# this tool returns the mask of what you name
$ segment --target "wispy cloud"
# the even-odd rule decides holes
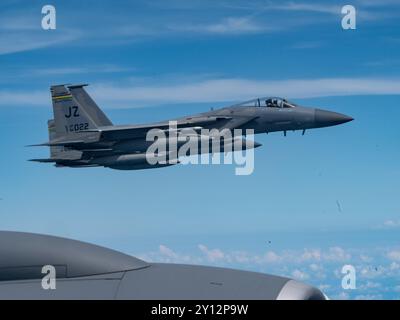
[[[314,79],[264,80],[232,79],[211,79],[198,82],[168,85],[129,86],[123,87],[104,84],[95,85],[91,90],[95,96],[109,105],[120,106],[136,106],[154,104],[196,102],[217,102],[238,101],[259,96],[274,95],[292,98],[308,98],[330,96],[371,95],[400,94],[400,79],[360,78],[322,78]]]
[[[1,55],[34,50],[67,43],[73,40],[79,39],[83,32],[77,29],[67,28],[63,28],[55,30],[43,30],[41,26],[41,14],[40,7],[26,5],[25,10],[17,10],[14,6],[9,6],[8,10],[4,10],[0,11],[0,55]],[[13,11],[9,8],[14,8]]]
[[[400,220],[387,220],[384,222],[384,226],[386,227],[393,228],[400,228]]]
[[[381,60],[367,61],[364,65],[368,67],[382,67],[399,66],[400,64],[400,59],[383,59]]]
[[[270,1],[266,3],[263,1],[259,2],[255,2],[238,6],[233,5],[232,7],[240,8],[248,10],[256,10],[264,12],[291,12],[299,14],[307,14],[311,23],[322,23],[323,21],[316,18],[322,15],[326,16],[339,17],[342,15],[341,10],[345,3],[334,4],[331,2],[318,2],[296,1]],[[357,0],[353,3],[349,3],[356,7],[357,13],[357,18],[358,18],[364,21],[372,21],[383,20],[387,18],[392,18],[398,16],[397,10],[390,10],[390,7],[400,4],[395,0],[378,1],[372,0]]]
[[[294,43],[291,47],[293,49],[313,49],[321,47],[325,44],[324,43],[320,41],[301,41],[303,42],[298,42]]]
[[[220,34],[220,35],[258,33],[272,31],[276,30],[278,28],[273,28],[260,23],[255,21],[252,17],[227,17],[218,22],[198,24],[178,24],[170,25],[168,29],[179,32],[190,32],[208,34]]]
[[[12,31],[28,31],[39,30],[40,28],[40,21],[39,19],[35,19],[31,16],[23,16],[19,14],[12,13],[8,13],[7,16],[2,16],[0,22],[0,30],[9,32]]]
[[[108,108],[115,107],[121,108],[126,107],[138,107],[176,103],[202,103],[207,102],[224,103],[243,100],[261,96],[282,96],[292,98],[309,98],[331,96],[369,95],[400,95],[400,79],[392,78],[332,78],[272,80],[229,79],[212,79],[189,83],[170,84],[156,84],[123,86],[105,83],[94,85],[88,89],[95,99]],[[25,105],[46,105],[47,97],[46,91],[25,92],[11,91],[0,91],[0,105],[17,105],[26,101]]]
[[[400,261],[400,250],[392,250],[388,252],[387,255],[388,258],[394,261]]]
[[[290,1],[292,2],[284,2],[277,4],[270,4],[265,6],[264,9],[267,10],[291,11],[316,12],[323,13],[336,14],[340,14],[341,10],[341,6],[339,5],[326,4],[314,2],[310,3],[300,2],[296,2]]]
[[[400,4],[398,0],[357,0],[357,4],[358,3],[364,6],[373,7],[392,6],[400,6]]]
[[[26,92],[14,91],[10,91],[0,90],[0,105],[7,107],[14,106],[28,106],[49,105],[50,98],[50,94],[45,91],[34,91]]]
[[[400,220],[398,219],[387,219],[381,224],[380,224],[373,229],[395,229],[399,228],[400,230]]]
[[[78,45],[98,45],[105,46],[122,44],[145,39],[157,39],[161,37],[214,36],[235,36],[286,31],[295,33],[300,27],[322,25],[333,19],[339,19],[341,15],[341,5],[317,2],[307,2],[289,1],[285,2],[271,1],[257,1],[249,3],[248,1],[238,1],[233,4],[209,2],[201,2],[189,5],[182,1],[177,1],[172,10],[163,2],[157,5],[143,4],[127,4],[123,5],[124,13],[117,7],[104,5],[99,8],[93,8],[89,11],[69,11],[71,7],[62,7],[63,16],[73,16],[74,20],[67,20],[62,27],[58,28],[56,37],[49,36],[50,32],[44,32],[40,27],[39,7],[28,6],[23,15],[20,11],[8,11],[0,12],[0,54],[7,54],[38,49],[68,43],[73,40]],[[364,21],[375,20],[383,20],[389,17],[395,17],[399,14],[394,10],[384,10],[381,6],[364,5],[360,2],[356,4],[358,12],[357,17]],[[103,14],[108,8],[109,15]],[[105,22],[99,25],[99,19]],[[337,21],[338,28],[340,20]]]
[[[38,31],[31,32],[21,31],[15,31],[11,32],[0,33],[0,55],[15,53],[34,50],[62,44],[78,39],[80,33],[75,31],[59,32],[51,34]]]
[[[93,65],[91,66],[85,66],[52,68],[48,68],[32,69],[30,73],[39,76],[60,75],[82,74],[97,73],[122,73],[135,71],[135,68],[122,67],[117,65]]]

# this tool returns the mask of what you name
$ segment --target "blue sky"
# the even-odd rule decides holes
[[[397,1],[352,1],[357,10],[357,29],[345,31],[341,28],[341,8],[345,3],[337,1],[167,1],[114,1],[109,3],[94,1],[51,1],[57,11],[57,30],[41,30],[41,7],[48,2],[7,0],[0,3],[0,132],[2,145],[0,199],[1,229],[48,233],[97,243],[151,260],[207,264],[288,275],[318,286],[333,298],[400,298],[400,204],[398,198],[400,187],[400,158],[398,120],[400,113],[400,60],[399,5]],[[264,146],[255,150],[255,172],[249,176],[235,176],[233,166],[178,166],[156,170],[120,172],[102,168],[78,169],[57,169],[51,166],[27,162],[30,158],[48,157],[48,150],[23,146],[47,140],[46,120],[53,117],[48,88],[53,83],[91,83],[87,90],[116,124],[143,123],[202,111],[259,96],[273,95],[284,96],[300,104],[324,108],[353,116],[355,121],[341,126],[309,131],[304,137],[299,133],[259,135],[255,139]],[[345,264],[353,264],[357,270],[358,289],[350,291],[341,290],[340,269]]]

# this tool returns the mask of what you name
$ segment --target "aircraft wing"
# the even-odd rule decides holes
[[[239,128],[245,124],[256,119],[257,117],[236,117],[234,118],[233,118],[224,125],[223,128],[226,128],[232,130],[238,128]]]
[[[95,132],[100,133],[102,141],[110,141],[130,139],[139,138],[144,138],[149,130],[153,129],[168,130],[169,128],[169,122],[162,122],[160,123],[130,126],[114,126],[100,127],[97,129],[87,130],[81,132]],[[196,131],[200,130],[204,126],[232,119],[231,117],[221,116],[205,116],[203,117],[199,117],[187,118],[183,120],[177,120],[177,129],[184,129],[182,128],[192,129]]]
[[[170,129],[168,121],[158,123],[138,125],[116,126],[107,126],[76,132],[82,138],[74,139],[56,139],[48,142],[29,146],[50,146],[48,147],[60,146],[79,149],[80,150],[93,143],[106,142],[139,138],[145,138],[149,130],[154,129],[166,130]],[[182,119],[176,120],[177,124],[177,130],[188,129],[199,131],[204,127],[212,126],[213,128],[228,129],[233,129],[238,128],[247,123],[255,119],[257,117],[233,117],[216,115],[214,116],[203,116],[189,117]]]

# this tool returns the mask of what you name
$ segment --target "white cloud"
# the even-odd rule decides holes
[[[323,78],[319,79],[259,80],[237,79],[215,79],[203,80],[187,83],[165,84],[157,84],[122,86],[111,84],[96,84],[88,89],[90,93],[99,104],[108,108],[117,107],[140,107],[151,105],[174,103],[200,102],[214,102],[223,105],[230,101],[239,101],[248,99],[253,97],[270,95],[294,98],[306,98],[330,96],[371,95],[400,94],[400,79],[368,78]],[[3,90],[0,94],[0,105],[42,105],[48,107],[49,103],[48,95],[45,90],[32,92],[7,91]]]
[[[389,267],[389,268],[391,271],[395,271],[400,270],[400,264],[396,262],[392,262]]]
[[[341,291],[340,293],[332,297],[335,300],[349,300],[350,298],[349,293],[344,291]]]
[[[67,42],[78,39],[80,32],[72,31],[72,30],[54,33],[46,33],[42,31],[22,31],[0,32],[0,55],[9,54],[18,52],[29,51],[48,47],[63,44]]]
[[[304,249],[304,251],[300,258],[301,261],[320,261],[322,256],[321,251],[318,249]]]
[[[318,48],[324,45],[324,43],[320,41],[300,41],[302,42],[297,42],[290,46],[292,47],[289,48],[296,49],[313,49]]]
[[[367,294],[363,295],[359,295],[355,296],[355,300],[380,300],[382,299],[382,295],[380,294]]]
[[[165,256],[169,258],[176,259],[178,256],[173,250],[169,248],[164,245],[160,245],[159,248],[160,253]]]
[[[304,262],[313,261],[317,262],[321,261],[340,262],[344,262],[350,260],[351,256],[350,254],[346,252],[343,248],[335,246],[337,247],[331,247],[324,250],[318,249],[310,249],[306,248],[303,252],[297,259],[300,262]]]
[[[257,33],[282,32],[282,30],[295,31],[302,26],[314,26],[326,23],[327,17],[333,19],[341,17],[341,6],[322,3],[289,1],[285,2],[266,2],[262,1],[249,3],[244,1],[230,5],[225,3],[221,5],[214,2],[192,5],[180,4],[172,11],[169,3],[168,11],[163,3],[155,10],[151,5],[143,6],[143,11],[138,12],[134,6],[125,6],[125,12],[121,12],[117,6],[108,6],[108,14],[104,16],[104,8],[93,8],[90,12],[77,10],[63,13],[66,16],[70,15],[74,17],[74,25],[77,29],[82,31],[82,35],[72,38],[81,44],[94,43],[100,43],[104,45],[114,45],[143,39],[176,36],[225,36]],[[23,13],[11,11],[0,12],[0,31],[5,31],[0,37],[0,54],[32,50],[49,46],[73,40],[60,36],[60,30],[57,30],[58,39],[51,40],[43,38],[44,34],[40,28],[40,20],[37,16],[37,7],[27,6]],[[394,10],[378,10],[368,8],[361,2],[357,5],[358,13],[357,17],[363,20],[384,20],[388,17],[397,17],[398,13]],[[104,24],[90,23],[94,21],[98,22],[100,16]],[[248,15],[243,15],[244,10]],[[34,32],[39,30],[38,35]]]
[[[202,253],[204,253],[209,261],[212,262],[219,261],[217,260],[222,260],[225,258],[225,254],[219,249],[208,249],[205,245],[199,244],[198,247]]]
[[[292,273],[292,277],[297,280],[303,281],[309,279],[309,275],[303,271],[299,270],[300,269],[295,269]]]
[[[286,11],[296,11],[313,12],[324,13],[335,14],[339,15],[341,12],[341,6],[335,5],[329,5],[314,3],[307,3],[289,2],[285,2],[287,3],[282,3],[278,5],[271,5],[264,8],[268,9],[272,9]]]
[[[320,79],[307,79],[269,80],[227,79],[212,79],[189,83],[155,85],[151,84],[144,86],[116,86],[108,84],[96,84],[90,91],[100,100],[104,101],[105,105],[118,107],[164,103],[207,102],[215,102],[238,101],[255,97],[268,95],[283,96],[293,98],[306,98],[330,96],[371,95],[400,94],[400,79],[360,78],[322,78]]]
[[[400,261],[400,250],[392,250],[387,253],[387,257],[391,260],[396,261]]]
[[[50,100],[50,95],[49,91],[29,91],[31,92],[23,91],[25,92],[0,90],[0,105],[7,106],[35,106],[40,105],[45,107],[49,107],[51,103]]]
[[[322,263],[313,263],[309,265],[310,273],[310,277],[315,278],[321,279],[325,279],[326,277],[325,269]]]
[[[400,263],[389,259],[388,253],[399,252],[394,249],[390,250],[381,248],[374,250],[370,248],[362,249],[346,249],[336,246],[325,249],[314,248],[274,251],[270,250],[264,253],[255,253],[247,251],[225,250],[210,247],[199,243],[197,250],[190,254],[178,252],[164,245],[160,245],[158,251],[139,256],[145,260],[152,261],[209,265],[215,265],[245,270],[250,270],[293,278],[317,286],[332,299],[379,299],[383,297],[391,297],[400,290],[396,283],[388,287],[387,283],[393,283],[393,279],[398,279],[400,275]],[[357,290],[342,291],[341,280],[343,276],[341,272],[342,266],[349,263],[355,266],[357,279]],[[376,261],[381,263],[373,265],[359,258],[367,253]]]
[[[366,283],[359,286],[358,285],[358,289],[363,290],[375,289],[381,287],[381,284],[380,283],[371,281],[367,281]]]
[[[322,266],[314,263],[309,266],[312,271],[315,272],[316,272],[322,269]]]
[[[380,6],[397,5],[398,7],[399,3],[398,0],[357,0],[357,2],[363,5],[367,6],[376,7]]]
[[[386,272],[386,268],[382,266],[379,266],[373,267],[369,265],[363,265],[361,266],[356,268],[357,274],[360,278],[369,279],[374,279],[382,277],[385,273]]]
[[[182,32],[189,32],[204,33],[224,35],[235,34],[258,33],[262,32],[271,31],[275,28],[268,27],[259,23],[255,22],[251,17],[228,17],[223,19],[219,22],[213,23],[193,24],[183,25],[185,24],[174,25],[170,25],[169,28],[170,30]]]
[[[391,228],[396,228],[400,227],[400,220],[386,220],[383,225],[386,227]]]
[[[251,18],[243,17],[238,18],[236,17],[229,17],[231,18],[226,18],[220,23],[210,25],[206,27],[206,31],[213,33],[218,33],[222,34],[231,33],[250,33],[264,31],[265,29],[250,19]]]
[[[250,262],[250,258],[247,252],[239,251],[237,251],[232,253],[232,261],[235,262],[243,264],[246,264]]]
[[[269,251],[264,254],[260,255],[249,255],[248,260],[249,261],[252,263],[258,264],[260,265],[271,264],[275,264],[281,262],[283,258],[284,257],[280,255],[273,251]]]
[[[295,2],[291,1],[289,2],[283,2],[279,4],[271,4],[264,6],[264,10],[290,11],[298,13],[304,13],[308,15],[310,21],[314,21],[318,14],[322,14],[329,15],[333,17],[342,17],[341,9],[344,4],[340,5],[332,4],[328,4],[312,2]],[[352,4],[356,7],[357,13],[357,17],[359,20],[368,21],[384,20],[385,18],[389,18],[396,17],[397,13],[394,11],[388,10],[380,11],[376,10],[377,8],[371,9],[367,7],[370,6],[365,0],[361,0],[356,4]],[[379,1],[380,2],[375,2],[377,7],[378,6],[384,7],[385,3]],[[393,0],[393,2],[387,4],[394,4],[396,0]],[[322,19],[317,21],[321,23]]]
[[[264,257],[263,261],[267,263],[276,263],[282,261],[282,257],[278,255],[278,254],[273,251],[269,251],[264,255],[263,259]]]
[[[41,28],[40,19],[35,18],[35,20],[33,16],[24,16],[18,15],[14,13],[8,13],[7,17],[5,14],[1,16],[0,23],[0,31],[12,32],[13,31],[28,31],[37,30]]]
[[[71,67],[47,68],[35,69],[31,70],[32,74],[40,76],[59,75],[81,74],[98,73],[114,73],[127,72],[134,71],[134,68],[123,67],[116,65],[108,65],[107,64],[103,65],[79,66]]]
[[[322,251],[319,249],[310,249],[306,248],[302,250],[285,250],[280,253],[270,250],[262,254],[255,254],[244,251],[224,251],[218,248],[210,248],[203,244],[199,244],[197,247],[202,255],[201,256],[195,255],[190,256],[177,253],[164,245],[160,245],[158,253],[153,253],[148,257],[156,258],[157,260],[167,258],[173,259],[176,261],[187,261],[206,262],[222,264],[240,264],[264,266],[303,265],[306,263],[311,263],[307,267],[319,278],[325,278],[323,263],[329,263],[346,262],[351,256],[343,249],[339,247],[332,247]]]
[[[369,61],[363,64],[367,67],[387,67],[396,66],[400,65],[400,59],[380,59],[382,60],[377,60]]]
[[[398,219],[387,219],[382,223],[373,227],[373,229],[395,229],[400,228],[400,220]]]
[[[335,247],[331,247],[324,255],[324,259],[328,261],[332,261],[343,262],[349,261],[351,259],[351,255],[344,250],[343,248],[337,246]]]
[[[143,254],[136,255],[141,259],[148,261],[154,262],[175,263],[183,263],[196,264],[200,264],[204,261],[200,257],[183,254],[176,252],[172,249],[166,246],[161,244],[156,252],[150,252]]]
[[[362,262],[364,262],[369,263],[373,261],[373,258],[365,254],[360,254],[359,257]]]

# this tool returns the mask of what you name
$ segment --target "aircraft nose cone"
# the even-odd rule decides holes
[[[353,118],[343,114],[324,110],[319,109],[315,109],[315,123],[317,127],[321,127],[330,126],[341,124],[354,120]]]

